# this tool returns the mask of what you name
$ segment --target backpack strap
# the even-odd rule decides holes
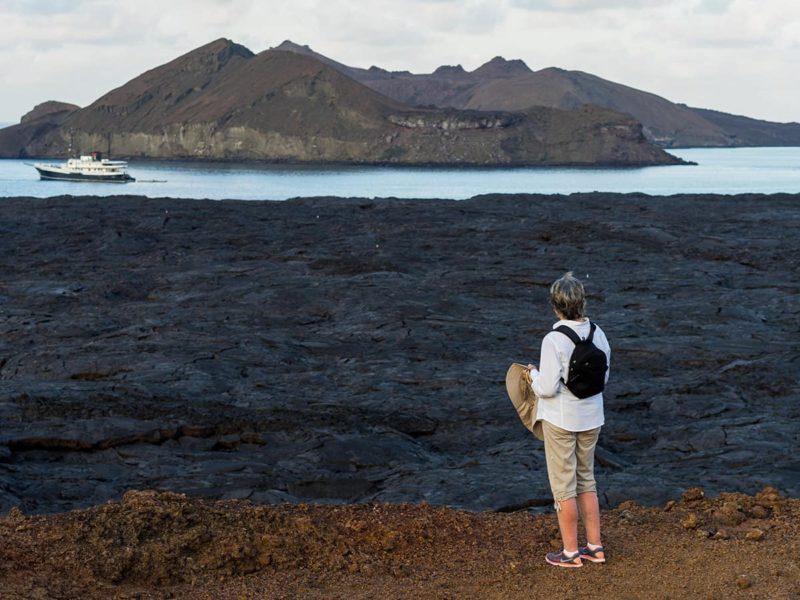
[[[553,330],[561,333],[565,335],[576,345],[585,342],[578,335],[571,327],[565,325],[561,325]],[[588,336],[585,341],[592,342],[594,333],[596,329],[596,325],[592,322],[590,322],[590,332]]]
[[[565,335],[577,346],[582,340],[573,329],[565,325],[561,325],[553,330],[561,333]]]

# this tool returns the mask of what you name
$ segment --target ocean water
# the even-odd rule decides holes
[[[669,151],[698,165],[634,168],[456,168],[358,167],[315,167],[245,163],[158,161],[129,161],[129,171],[138,181],[125,184],[42,181],[33,167],[22,160],[0,160],[0,197],[19,196],[46,197],[66,194],[103,196],[125,194],[159,197],[262,200],[283,200],[294,197],[315,196],[337,196],[463,199],[485,193],[508,193],[639,192],[662,195],[689,193],[800,193],[800,147],[777,147],[773,148],[683,149]]]

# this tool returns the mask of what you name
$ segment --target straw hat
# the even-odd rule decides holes
[[[542,422],[535,420],[536,414],[537,398],[530,386],[529,372],[523,364],[513,363],[508,370],[506,376],[506,391],[518,414],[525,427],[533,433],[538,439],[543,440]]]

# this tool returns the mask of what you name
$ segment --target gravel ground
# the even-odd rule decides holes
[[[123,499],[86,510],[47,516],[25,516],[17,511],[0,520],[0,583],[3,598],[97,598],[268,599],[322,598],[489,598],[506,599],[600,597],[620,599],[701,598],[750,598],[795,599],[800,597],[800,555],[798,548],[800,501],[784,498],[768,487],[754,497],[731,492],[709,500],[699,488],[691,488],[680,500],[661,507],[643,507],[630,501],[602,514],[608,561],[605,565],[586,563],[579,569],[562,569],[545,564],[542,556],[558,546],[556,521],[553,515],[477,513],[420,505],[367,504],[335,507],[314,505],[257,506],[245,501],[203,501],[172,493],[128,492]]]

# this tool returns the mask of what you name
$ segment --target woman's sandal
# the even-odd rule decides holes
[[[587,560],[594,563],[605,563],[606,559],[604,555],[604,549],[601,545],[593,550],[586,546],[584,547],[579,547],[579,556],[583,559]],[[602,554],[603,556],[598,556],[598,554]]]

